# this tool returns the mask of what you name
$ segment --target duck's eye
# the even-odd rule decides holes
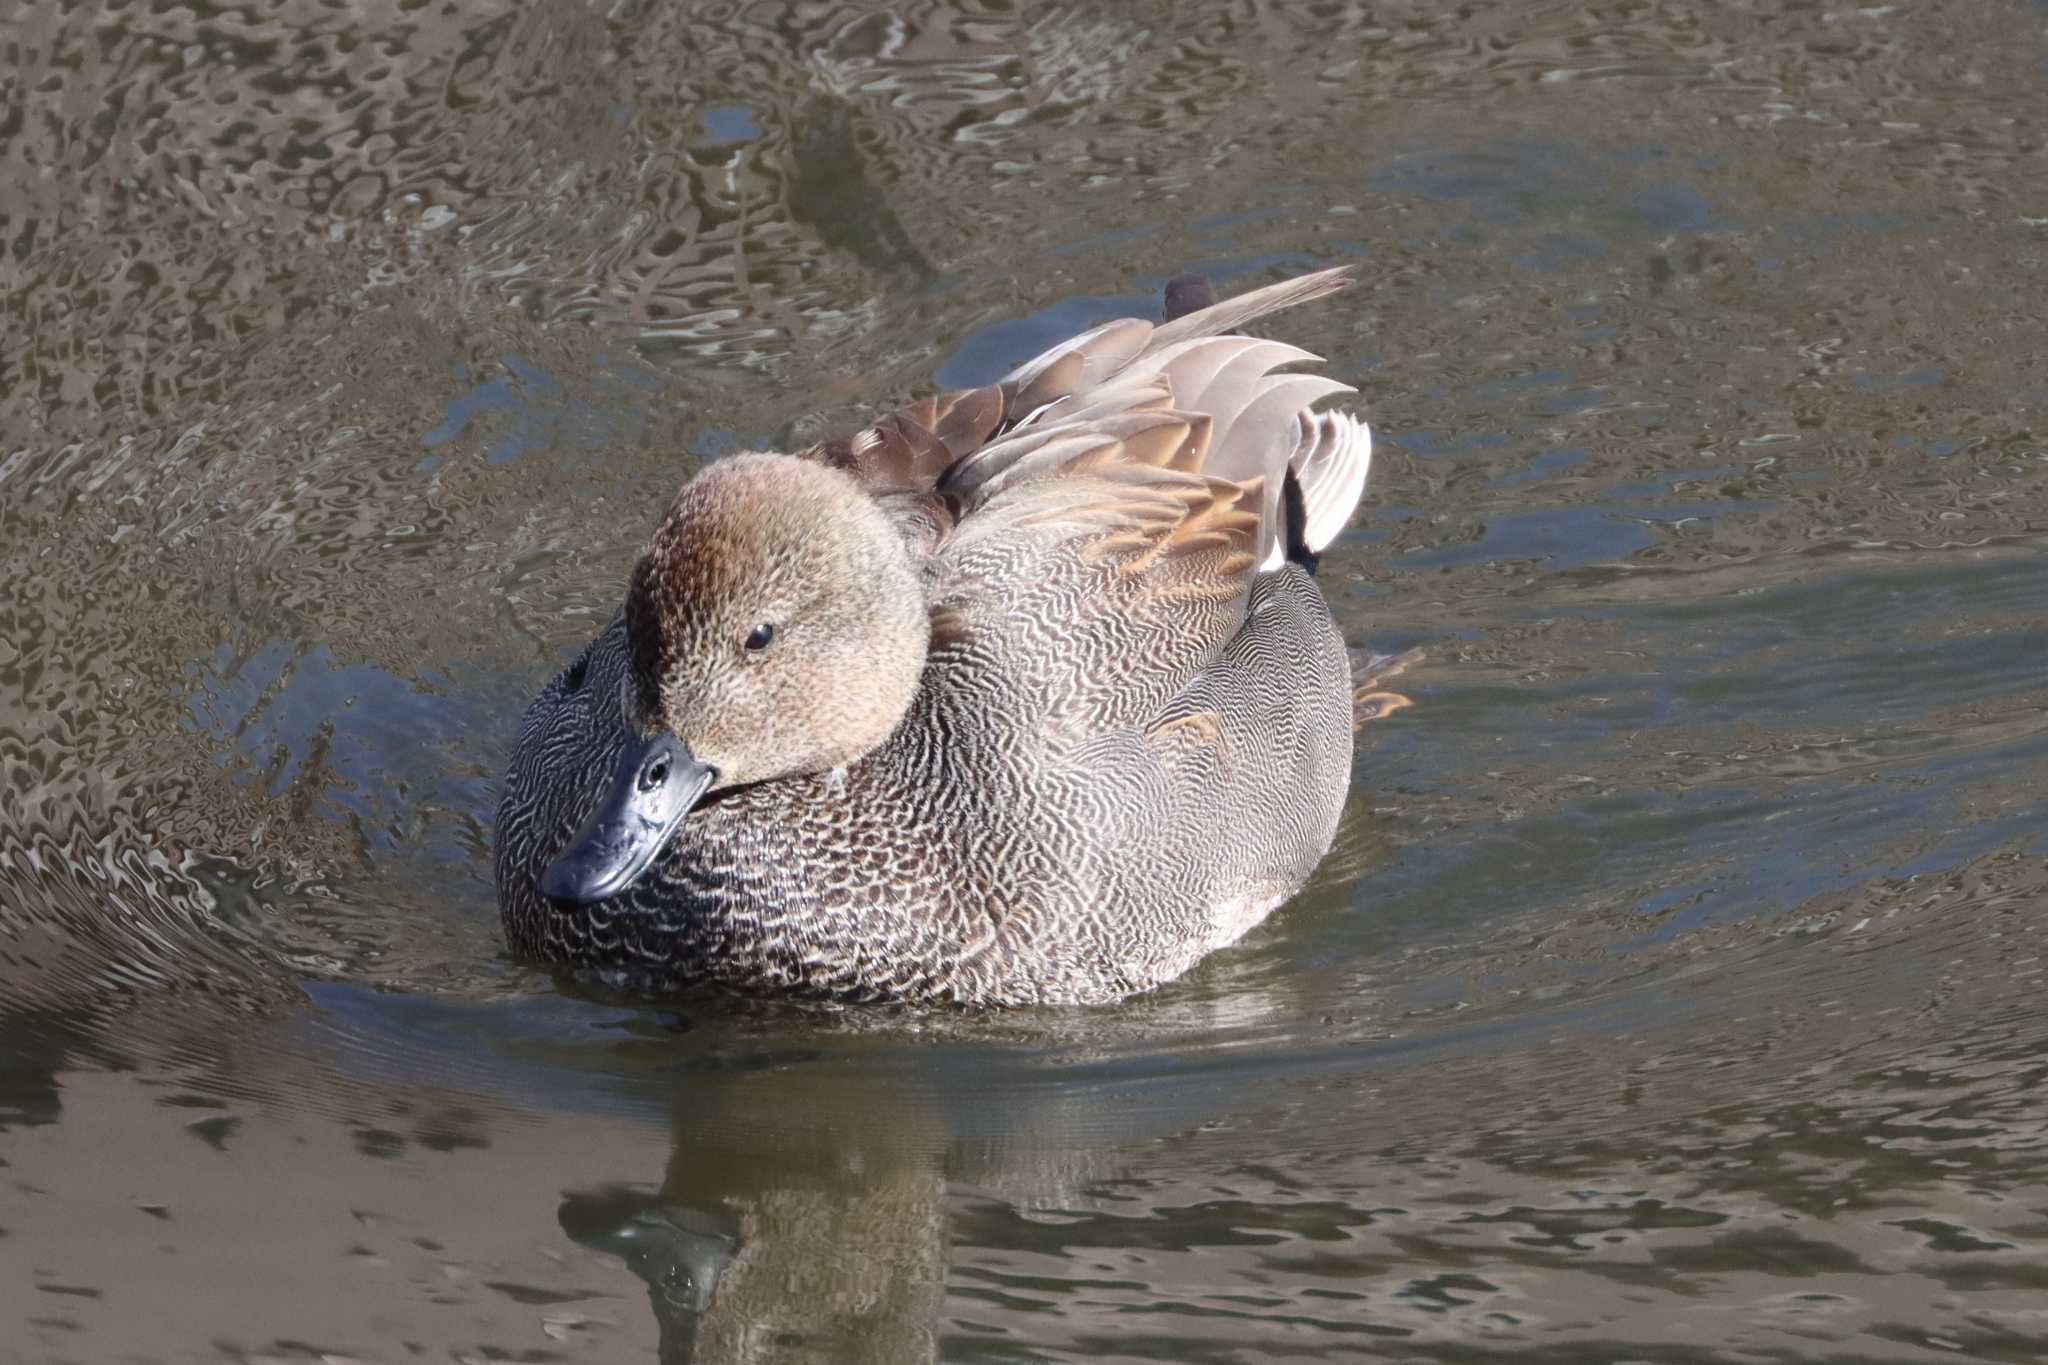
[[[776,632],[773,624],[764,622],[753,627],[745,641],[745,648],[750,651],[757,652],[765,650],[774,642]]]

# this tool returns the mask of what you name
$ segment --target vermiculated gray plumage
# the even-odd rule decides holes
[[[931,629],[921,674],[889,736],[841,771],[796,774],[721,790],[691,813],[642,879],[611,899],[573,909],[540,896],[539,878],[595,804],[628,740],[619,698],[630,673],[653,691],[681,645],[654,646],[662,615],[644,593],[528,709],[500,800],[495,867],[507,939],[517,953],[678,984],[706,982],[755,993],[979,1004],[1103,1002],[1160,984],[1244,933],[1301,886],[1330,843],[1348,784],[1354,711],[1347,654],[1313,578],[1285,555],[1281,484],[1299,481],[1301,537],[1319,551],[1343,528],[1362,490],[1371,447],[1364,423],[1307,407],[1344,385],[1277,367],[1315,358],[1286,344],[1218,333],[1343,286],[1342,271],[1324,271],[1227,300],[1160,326],[1126,318],[1051,349],[994,386],[921,401],[858,434],[752,470],[755,480],[821,467],[881,508],[912,557]],[[861,700],[861,675],[809,680],[838,704]],[[651,554],[635,577],[660,578],[663,561]]]

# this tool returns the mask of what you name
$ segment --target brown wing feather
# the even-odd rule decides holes
[[[927,490],[938,488],[955,469],[1027,422],[1049,426],[1151,412],[1186,422],[1194,439],[1169,440],[1163,423],[1150,437],[1133,443],[1130,431],[1115,431],[1132,457],[1148,464],[1163,450],[1172,466],[1191,472],[1203,469],[1213,447],[1229,467],[1209,471],[1236,478],[1272,475],[1259,458],[1220,438],[1258,397],[1268,396],[1282,381],[1263,378],[1272,365],[1311,357],[1292,347],[1218,335],[1270,312],[1332,293],[1348,284],[1348,270],[1339,267],[1254,290],[1157,326],[1142,319],[1117,319],[1054,347],[992,385],[943,393],[912,402],[851,436],[821,442],[801,454],[851,473],[872,490]],[[1288,388],[1289,398],[1308,399],[1343,386],[1302,376]]]
[[[823,441],[799,453],[800,457],[818,461],[851,474],[872,492],[929,491],[960,457],[977,449],[1004,426],[1006,402],[1002,391],[992,387],[951,392],[921,399],[883,417],[854,435]]]

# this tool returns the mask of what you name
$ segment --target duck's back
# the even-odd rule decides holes
[[[1271,373],[1306,352],[1214,332],[1336,283],[1310,276],[1170,324],[1114,323],[1035,361],[992,389],[933,400],[813,455],[861,472],[876,491],[904,499],[906,533],[926,554],[933,638],[919,693],[891,739],[844,773],[782,780],[727,792],[690,816],[645,879],[613,900],[572,910],[540,899],[537,878],[597,798],[624,739],[616,701],[628,651],[618,621],[530,708],[499,811],[498,876],[508,936],[527,955],[762,991],[988,1003],[1104,1001],[1166,981],[1255,924],[1304,882],[1331,840],[1349,780],[1352,712],[1347,655],[1306,563],[1349,517],[1370,450],[1362,423],[1306,412],[1309,401],[1341,387],[1316,376]]]

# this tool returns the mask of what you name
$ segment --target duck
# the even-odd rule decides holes
[[[992,384],[922,398],[857,432],[795,453],[739,453],[705,464],[677,492],[630,571],[619,611],[526,709],[500,792],[493,863],[503,929],[512,954],[640,990],[714,988],[756,997],[973,1007],[1103,1005],[1161,986],[1243,936],[1301,889],[1331,845],[1350,786],[1355,725],[1408,704],[1398,693],[1365,691],[1405,664],[1374,656],[1374,676],[1358,678],[1315,571],[1362,498],[1372,457],[1371,426],[1348,411],[1316,406],[1352,388],[1312,369],[1319,356],[1241,328],[1347,287],[1348,267],[1296,276],[1219,302],[1192,276],[1168,288],[1167,321],[1122,317],[1049,348]]]

